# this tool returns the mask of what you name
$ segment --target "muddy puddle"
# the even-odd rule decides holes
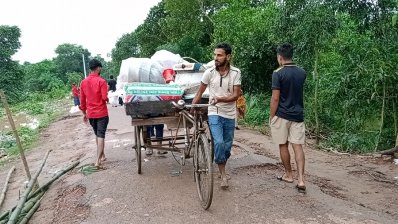
[[[28,127],[32,129],[36,129],[39,125],[39,121],[38,119],[28,115],[24,113],[19,113],[15,115],[13,115],[13,119],[16,127],[17,129],[21,127]],[[4,116],[0,118],[0,132],[5,132],[12,131],[11,126],[7,117],[8,116]]]

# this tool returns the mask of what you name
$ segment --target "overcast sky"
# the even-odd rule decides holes
[[[17,25],[21,30],[21,48],[12,58],[21,62],[27,61],[33,63],[55,57],[55,49],[59,44],[68,43],[81,45],[89,50],[93,56],[99,54],[107,60],[107,54],[110,53],[116,42],[124,33],[132,32],[138,25],[142,24],[152,6],[158,5],[159,0],[64,0],[0,0],[0,25]]]

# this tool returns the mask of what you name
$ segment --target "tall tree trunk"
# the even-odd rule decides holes
[[[7,100],[3,90],[0,90],[0,97],[3,103],[8,119],[13,131],[20,154],[25,170],[27,176],[29,181],[31,178],[31,177],[28,165],[20,139],[17,131],[15,125],[11,112],[9,108]]]
[[[381,137],[384,124],[385,105],[386,97],[386,83],[384,79],[383,81],[383,96],[381,112],[381,122],[380,126],[379,133],[376,143],[376,145],[374,150],[375,152],[378,148],[380,140]]]
[[[319,110],[317,109],[319,109],[318,105],[319,105],[318,99],[319,89],[319,81],[318,66],[319,54],[317,48],[315,48],[315,55],[314,70],[313,72],[315,84],[314,103],[315,122],[315,130],[316,144],[318,148],[319,146],[320,137],[320,133],[319,114],[318,116]]]
[[[395,133],[394,131],[396,137],[395,146],[398,146],[398,134],[397,119],[397,113],[396,108],[395,99],[393,99],[393,113],[394,125],[394,129]]]

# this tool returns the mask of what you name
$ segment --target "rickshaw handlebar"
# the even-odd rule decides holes
[[[178,109],[183,110],[183,109],[196,108],[202,108],[210,106],[209,104],[185,104],[185,102],[181,101],[178,103],[174,101],[171,101],[172,105]]]

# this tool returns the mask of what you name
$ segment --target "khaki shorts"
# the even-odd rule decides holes
[[[289,121],[285,119],[275,116],[270,121],[271,132],[272,138],[275,144],[285,144],[288,142],[295,144],[304,144],[305,142],[305,126],[304,122],[297,122]]]

